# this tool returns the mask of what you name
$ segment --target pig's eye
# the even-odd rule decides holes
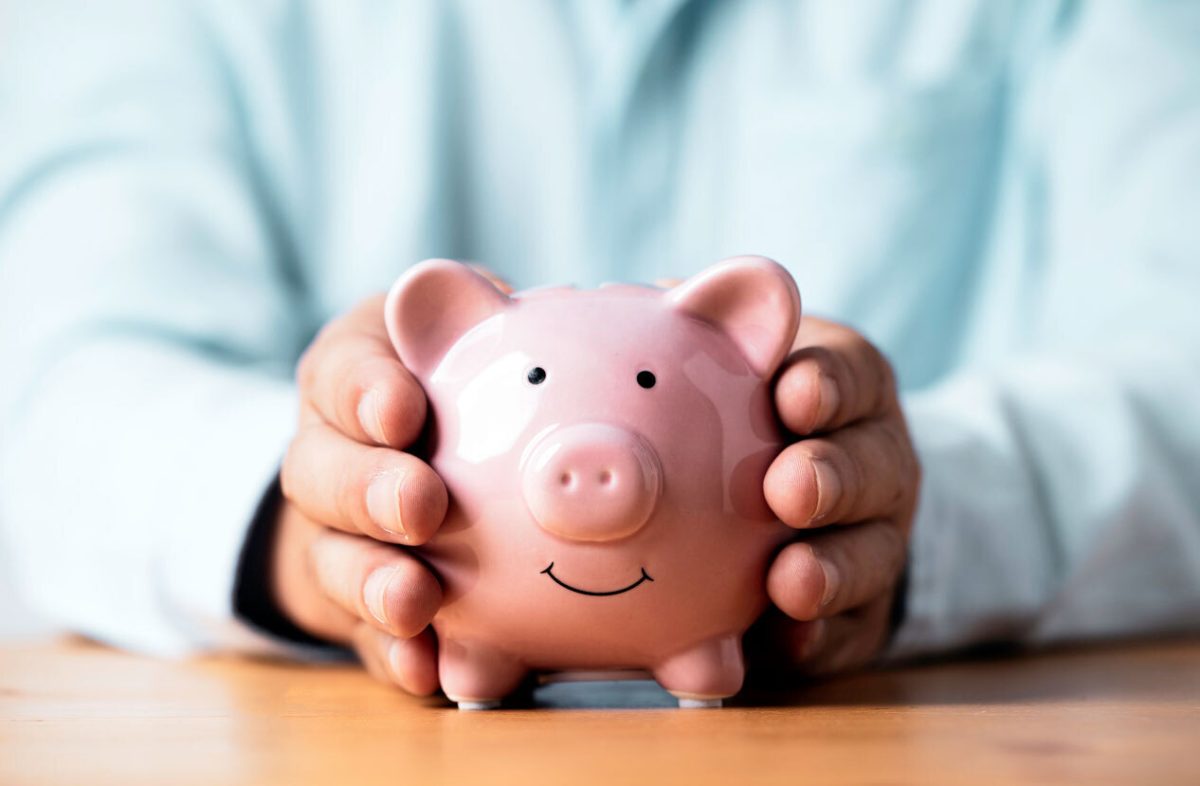
[[[643,370],[636,375],[636,380],[640,387],[647,389],[653,388],[656,383],[656,377],[651,371]]]
[[[545,380],[547,375],[545,370],[541,367],[534,367],[528,371],[527,376],[528,382],[533,385],[539,385]]]

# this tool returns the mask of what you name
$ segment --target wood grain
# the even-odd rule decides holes
[[[0,648],[0,784],[361,784],[366,783],[635,784],[998,784],[1057,783],[1200,784],[1200,642],[1180,642],[944,664],[862,674],[819,683],[782,695],[749,697],[756,705],[689,711],[662,708],[663,694],[644,684],[580,687],[560,684],[539,690],[533,700],[555,706],[463,714],[435,700],[416,700],[376,685],[352,666],[305,666],[215,658],[184,662],[156,662],[75,640]],[[570,703],[633,704],[641,708],[561,709]]]

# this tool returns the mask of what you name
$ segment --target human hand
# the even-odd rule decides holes
[[[775,382],[775,404],[783,424],[796,439],[772,462],[764,481],[765,498],[777,517],[798,531],[798,538],[778,552],[767,574],[767,591],[773,605],[747,637],[747,658],[770,674],[827,673],[862,666],[877,656],[888,641],[895,590],[907,562],[907,547],[920,484],[920,468],[901,409],[891,366],[879,351],[855,330],[826,320],[804,316],[792,350]]]
[[[385,331],[382,295],[367,299],[325,327],[305,353],[296,372],[302,408],[297,429],[280,473],[284,498],[276,523],[270,581],[275,604],[297,627],[320,638],[353,647],[372,676],[418,695],[430,694],[438,688],[434,635],[428,626],[441,604],[442,592],[438,580],[426,566],[402,547],[423,543],[435,533],[447,512],[448,496],[442,481],[426,463],[403,450],[420,436],[426,417],[426,399],[420,386],[398,360]]]

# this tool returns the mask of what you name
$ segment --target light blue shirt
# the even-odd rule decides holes
[[[231,612],[232,579],[247,525],[294,428],[293,363],[317,327],[425,256],[480,260],[519,285],[685,276],[729,254],[765,253],[793,270],[808,311],[858,327],[895,362],[926,477],[913,541],[907,617],[894,645],[897,654],[939,651],[984,640],[1039,641],[1200,628],[1200,4],[1192,2],[901,2],[466,1],[27,0],[0,9],[0,511],[15,576],[29,598],[54,619],[110,642],[156,652],[268,646]]]

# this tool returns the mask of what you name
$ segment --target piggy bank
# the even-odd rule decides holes
[[[428,459],[444,481],[451,498],[447,518],[436,535],[417,550],[443,581],[444,604],[432,623],[439,639],[439,674],[444,693],[462,709],[493,708],[531,672],[639,670],[650,674],[685,707],[717,706],[740,689],[744,675],[741,636],[765,607],[765,569],[789,531],[767,508],[762,490],[765,471],[782,446],[769,383],[796,335],[800,306],[797,288],[785,269],[766,258],[742,257],[720,263],[671,289],[607,284],[597,289],[543,288],[508,296],[468,266],[448,260],[428,260],[410,269],[394,285],[385,304],[387,330],[400,358],[422,384],[429,403]]]

